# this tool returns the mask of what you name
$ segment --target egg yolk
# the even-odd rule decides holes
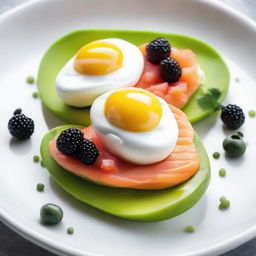
[[[116,91],[110,95],[107,99],[105,103],[105,115],[109,122],[115,126],[122,129],[133,132],[144,132],[149,131],[155,128],[159,123],[161,119],[162,113],[162,108],[160,103],[156,97],[150,93],[141,89],[135,88],[128,88]]]
[[[82,74],[93,75],[103,75],[108,74],[118,69],[122,66],[123,60],[123,55],[121,50],[117,46],[112,43],[104,41],[95,41],[90,43],[83,46],[77,53],[75,57],[74,63],[74,67],[76,71]]]

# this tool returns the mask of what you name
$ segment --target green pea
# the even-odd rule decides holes
[[[32,97],[34,98],[38,98],[39,96],[38,92],[33,92]]]
[[[67,230],[67,234],[72,235],[74,232],[74,228],[72,227],[68,227]]]
[[[183,230],[187,233],[194,233],[195,231],[195,227],[191,225],[189,225]]]
[[[219,159],[220,155],[220,153],[218,152],[214,152],[213,155],[214,160],[215,159]]]
[[[222,169],[219,169],[219,176],[224,177],[226,176],[226,170],[224,168],[220,168]]]
[[[26,83],[33,84],[35,80],[33,76],[28,76],[26,80],[28,82]]]
[[[230,206],[230,201],[228,199],[227,200],[225,196],[221,196],[219,200],[220,200],[219,209],[222,210],[228,209]]]
[[[235,158],[236,157],[242,156],[245,153],[246,149],[246,144],[242,138],[240,136],[236,135],[232,135],[226,137],[223,142],[223,148],[225,151],[227,155],[227,156]]]
[[[33,160],[35,163],[39,162],[39,160],[40,160],[38,155],[34,155]]]
[[[45,188],[44,184],[40,183],[38,183],[37,186],[37,191],[41,192],[44,191],[44,186]]]
[[[63,216],[63,212],[61,208],[57,205],[50,203],[49,203],[42,206],[40,212],[40,216],[43,223],[44,224],[49,225],[53,225],[57,224],[62,220]]]
[[[250,117],[255,117],[256,115],[256,111],[254,110],[250,110],[248,113]]]

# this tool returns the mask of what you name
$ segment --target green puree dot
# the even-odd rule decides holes
[[[219,171],[219,176],[224,177],[226,176],[226,170],[223,168],[222,167]]]
[[[36,163],[40,162],[38,161],[40,160],[38,155],[36,155],[33,157],[33,161]]]
[[[256,111],[254,110],[250,110],[248,113],[250,117],[255,117],[256,115]]]
[[[44,184],[40,183],[38,183],[37,186],[37,191],[41,192],[44,191],[44,186],[45,188]]]
[[[33,76],[28,76],[26,80],[28,82],[26,83],[33,84],[35,80]]]
[[[219,209],[222,210],[228,209],[230,206],[230,201],[228,199],[227,200],[225,196],[221,196],[219,200],[220,200]]]
[[[33,92],[32,96],[34,97],[32,98],[38,98],[39,96],[38,92]]]
[[[183,230],[187,233],[194,233],[195,231],[195,227],[191,225],[189,225]]]
[[[74,233],[74,228],[72,227],[68,227],[67,230],[67,234],[71,235],[72,234]]]
[[[213,155],[214,160],[215,159],[219,159],[220,155],[220,153],[218,152],[214,152]]]

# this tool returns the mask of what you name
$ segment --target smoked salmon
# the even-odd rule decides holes
[[[198,88],[200,84],[200,78],[198,70],[198,66],[195,54],[189,49],[180,49],[172,48],[171,51],[170,57],[174,58],[179,64],[182,70],[182,74],[179,81],[175,83],[168,83],[162,80],[160,76],[159,65],[157,64],[153,64],[147,60],[146,55],[146,44],[144,44],[139,47],[144,56],[144,70],[142,75],[136,86],[147,90],[164,99],[168,103],[180,109],[184,107],[190,98]]]
[[[178,125],[179,131],[178,139],[175,147],[172,153],[164,160],[154,164],[142,166],[127,162],[111,154],[104,149],[95,132],[92,126],[83,129],[84,137],[94,142],[98,149],[100,154],[96,162],[92,165],[85,165],[73,156],[66,156],[56,149],[56,138],[49,142],[49,150],[51,155],[60,166],[73,173],[79,176],[97,183],[113,187],[155,190],[171,187],[181,183],[187,180],[199,170],[200,162],[200,158],[193,141],[194,135],[193,129],[185,114],[180,110],[175,107],[170,106]]]

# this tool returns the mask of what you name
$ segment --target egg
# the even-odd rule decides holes
[[[175,146],[178,138],[178,128],[176,120],[171,110],[165,101],[145,90],[133,87],[120,89],[105,93],[97,98],[92,105],[90,115],[93,126],[103,145],[108,151],[125,160],[136,164],[143,165],[152,164],[163,160],[171,153]]]
[[[135,85],[139,79],[143,71],[144,66],[144,62],[142,54],[136,46],[122,39],[110,38],[111,39],[106,39],[94,41],[83,46],[70,61],[69,60],[56,77],[56,90],[59,97],[67,104],[76,107],[83,107],[90,106],[97,97],[103,93],[116,89]]]

